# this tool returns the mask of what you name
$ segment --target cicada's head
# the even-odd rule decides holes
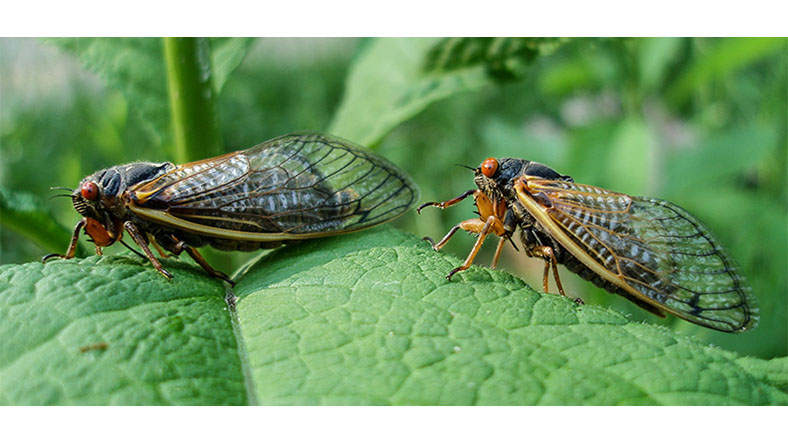
[[[113,168],[102,170],[84,178],[71,195],[73,205],[76,211],[82,215],[86,223],[85,231],[98,246],[108,246],[114,242],[122,229],[117,217],[113,216],[112,209],[117,203],[117,198],[120,188],[120,174]]]
[[[109,233],[120,233],[120,220],[125,219],[124,215],[127,210],[120,196],[131,186],[153,179],[172,167],[171,163],[156,164],[152,163],[133,163],[126,165],[118,166],[98,171],[84,178],[71,195],[74,209],[89,221],[88,226],[94,226],[93,232],[88,229],[88,233],[98,245],[105,241],[101,241],[96,237],[104,237],[106,233],[101,232],[100,226]]]
[[[512,158],[488,158],[482,162],[478,168],[474,168],[475,182],[478,188],[494,201],[502,199],[509,201],[515,197],[514,181],[519,178],[536,177],[540,179],[568,181],[573,181],[572,177],[562,175],[545,165],[527,160]]]
[[[120,188],[121,177],[116,168],[111,168],[99,171],[84,178],[79,185],[74,191],[71,196],[75,210],[85,217],[92,218],[103,222],[108,215],[109,209],[115,204]]]

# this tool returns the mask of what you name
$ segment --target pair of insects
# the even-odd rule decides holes
[[[52,254],[46,257],[73,258],[81,229],[95,242],[97,254],[127,233],[161,274],[172,277],[155,256],[148,245],[177,255],[185,251],[211,275],[232,283],[226,275],[212,268],[195,248],[206,245],[225,250],[248,250],[277,247],[283,243],[356,231],[391,220],[415,206],[419,190],[407,174],[388,161],[348,141],[322,134],[292,134],[231,154],[179,166],[168,163],[136,163],[104,169],[86,177],[70,195],[76,210],[83,216],[75,227],[66,255]],[[437,252],[459,229],[478,234],[477,241],[463,265],[451,271],[447,278],[470,267],[488,234],[500,237],[493,263],[495,267],[504,244],[518,233],[526,254],[545,260],[543,284],[546,293],[551,267],[558,290],[564,296],[558,273],[558,263],[607,291],[622,295],[652,313],[663,316],[665,311],[697,324],[722,331],[737,332],[753,328],[759,319],[756,301],[731,260],[704,226],[687,212],[670,203],[658,199],[634,197],[587,185],[582,185],[544,165],[526,160],[489,158],[473,170],[476,187],[449,201],[422,203],[418,211],[430,205],[445,209],[473,195],[479,216],[459,223],[437,243],[426,237]]]

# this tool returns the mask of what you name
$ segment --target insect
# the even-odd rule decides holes
[[[66,254],[48,254],[43,261],[56,257],[69,259],[74,257],[81,229],[90,237],[99,256],[105,247],[121,240],[125,231],[138,246],[157,271],[168,278],[172,277],[150,250],[150,243],[165,257],[165,250],[177,255],[185,251],[212,276],[234,284],[227,275],[212,268],[195,248],[206,245],[223,250],[249,250],[278,247],[284,243],[357,231],[386,222],[404,213],[415,204],[420,191],[407,174],[388,161],[353,143],[328,135],[312,133],[285,135],[248,149],[179,166],[169,163],[132,163],[101,170],[83,179],[78,187],[69,194],[75,208],[83,217],[76,225]]]
[[[669,202],[653,198],[631,196],[588,185],[575,183],[573,179],[539,163],[515,158],[489,158],[473,169],[477,188],[445,202],[428,202],[421,205],[417,212],[430,205],[445,209],[470,196],[474,197],[479,217],[463,221],[454,227],[437,243],[427,237],[434,250],[439,251],[459,229],[478,234],[475,245],[462,265],[448,273],[447,278],[470,267],[488,234],[500,236],[492,267],[496,265],[503,246],[517,231],[526,254],[544,260],[543,289],[547,293],[550,267],[560,295],[566,295],[560,282],[557,265],[561,264],[581,277],[610,292],[622,295],[639,306],[661,317],[667,312],[698,325],[726,332],[740,332],[754,328],[760,319],[757,302],[732,259],[699,221],[684,210]]]

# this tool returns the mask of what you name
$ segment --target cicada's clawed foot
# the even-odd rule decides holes
[[[578,305],[583,305],[585,304],[583,300],[579,297],[576,297],[572,300]]]
[[[211,267],[198,251],[196,248],[187,245],[181,241],[176,246],[178,252],[185,250],[195,262],[197,262],[210,276],[223,280],[228,283],[231,287],[235,287],[235,282],[231,279],[226,274]]]
[[[168,279],[169,280],[173,279],[173,275],[163,267],[159,266],[160,267],[156,267],[154,263],[154,266],[158,272]]]
[[[42,258],[42,262],[45,263],[52,258],[67,259],[67,256],[63,254],[55,253],[51,253],[46,255]]]
[[[441,202],[426,202],[421,205],[417,208],[417,213],[420,214],[421,210],[426,207],[433,206],[437,207],[441,209],[445,209],[458,203],[468,197],[468,196],[475,195],[481,191],[474,189],[465,191],[465,192],[459,196],[453,199],[447,201]]]
[[[440,207],[440,203],[438,202],[425,202],[416,209],[418,215],[421,211],[422,210],[426,207],[432,206],[436,206]]]
[[[447,281],[451,281],[452,276],[459,272],[461,272],[466,270],[470,267],[468,266],[461,266],[452,270],[446,277]]]
[[[432,248],[432,249],[436,251],[440,250],[436,247],[436,244],[434,240],[430,237],[429,236],[425,236],[424,238],[423,236],[423,240],[428,242]]]
[[[225,274],[220,271],[217,271],[217,274],[213,276],[221,279],[226,282],[232,287],[234,287],[236,283],[236,282],[231,279]]]

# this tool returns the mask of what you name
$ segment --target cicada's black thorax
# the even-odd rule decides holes
[[[127,210],[118,197],[129,187],[158,177],[174,167],[173,163],[154,163],[140,162],[117,166],[98,171],[84,178],[72,194],[73,205],[77,212],[86,217],[90,217],[102,222],[106,219],[109,214],[122,219]],[[83,184],[90,182],[95,183],[98,191],[98,198],[92,201],[85,198],[82,193]]]
[[[494,176],[488,177],[481,173],[481,168],[474,169],[475,176],[474,181],[478,188],[494,201],[501,199],[505,200],[507,203],[516,201],[516,193],[514,189],[514,182],[517,178],[528,176],[537,177],[550,180],[560,180],[573,182],[572,177],[559,174],[559,173],[545,165],[527,160],[512,158],[502,158],[498,160],[498,167]]]

